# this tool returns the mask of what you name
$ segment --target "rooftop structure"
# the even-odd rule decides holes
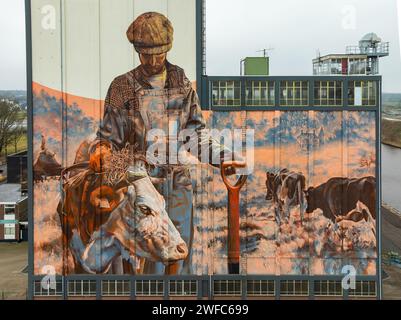
[[[360,40],[358,45],[347,46],[345,54],[331,54],[323,56],[319,56],[313,60],[313,75],[375,75],[379,74],[379,59],[389,55],[389,42],[384,42],[374,33],[369,33]]]

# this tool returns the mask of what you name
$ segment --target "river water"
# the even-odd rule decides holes
[[[382,145],[382,197],[384,202],[401,211],[401,149],[385,145]]]

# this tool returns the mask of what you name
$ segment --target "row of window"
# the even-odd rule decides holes
[[[275,86],[277,84],[273,81],[245,81],[245,104],[248,106],[275,106]],[[315,106],[343,106],[344,102],[343,85],[343,81],[314,81],[314,100],[313,102]],[[280,81],[279,93],[280,95],[280,106],[308,106],[310,102],[309,99],[309,81]],[[212,106],[241,106],[241,81],[212,81]],[[348,94],[348,104],[351,106],[377,106],[377,81],[349,81]]]
[[[67,294],[71,297],[92,297],[96,296],[96,280],[69,280]],[[131,289],[129,280],[102,280],[101,295],[105,297],[122,296],[130,296]],[[274,297],[276,290],[274,280],[246,280],[246,292],[247,296],[269,296]],[[169,296],[192,296],[196,297],[198,292],[198,281],[194,280],[170,280],[168,289]],[[242,280],[213,280],[213,296],[242,296]],[[309,280],[280,280],[280,296],[309,296]],[[135,280],[136,296],[164,296],[164,280]],[[343,296],[341,281],[333,280],[317,280],[313,282],[315,296]],[[376,281],[356,281],[356,285],[355,289],[350,289],[348,293],[350,297],[375,297],[377,293]],[[62,296],[63,292],[62,281],[56,281],[55,286],[46,287],[42,285],[41,281],[35,281],[34,286],[34,296]]]
[[[96,296],[96,280],[71,280],[67,282],[67,295],[72,297],[77,296],[85,297]],[[101,292],[102,296],[130,296],[131,288],[130,280],[103,280],[101,283]],[[164,296],[164,280],[136,280],[135,282],[136,296]],[[197,296],[197,280],[169,280],[169,296]],[[62,281],[57,281],[53,285],[45,284],[43,285],[41,281],[35,281],[34,294],[36,296],[60,296],[63,294]]]

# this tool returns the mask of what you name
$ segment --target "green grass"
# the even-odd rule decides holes
[[[27,145],[27,136],[25,135],[21,137],[17,144],[17,148],[15,150],[15,146],[14,143],[9,144],[7,147],[7,152],[5,150],[0,154],[0,158],[5,157],[7,153],[7,156],[8,155],[20,152],[27,150],[28,146]]]

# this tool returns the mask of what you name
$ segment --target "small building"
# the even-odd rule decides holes
[[[27,151],[23,151],[23,152],[18,153],[7,156],[7,182],[10,184],[19,184],[27,181]]]
[[[379,74],[379,59],[389,55],[389,42],[384,42],[374,33],[369,33],[362,38],[357,46],[347,46],[345,54],[331,54],[323,56],[320,56],[313,60],[313,74],[316,75],[375,75]]]
[[[324,145],[324,131],[323,127],[319,130],[319,134],[316,133],[316,129],[310,130],[311,131],[305,130],[301,130],[301,134],[299,136],[297,140],[301,150],[305,151],[303,152],[308,152],[314,149],[317,149]]]
[[[266,57],[248,57],[243,60],[244,66],[244,75],[247,76],[268,76],[269,74],[269,57],[264,56]]]
[[[18,184],[0,184],[0,242],[4,241],[8,241],[12,242],[17,241],[27,241],[27,220],[28,222],[27,213],[27,196],[21,193],[21,186]]]

